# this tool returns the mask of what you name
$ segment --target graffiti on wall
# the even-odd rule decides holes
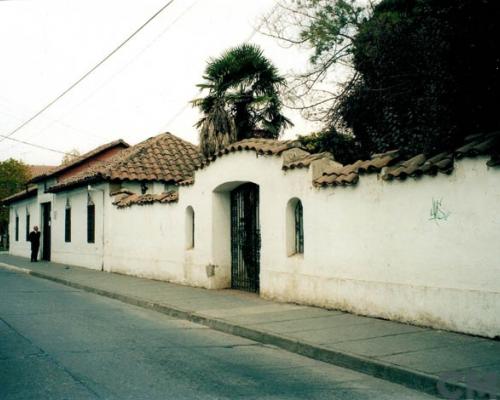
[[[442,199],[436,200],[438,199],[432,199],[432,204],[430,212],[430,217],[429,219],[433,221],[446,221],[450,215],[451,213],[448,211],[444,210]]]

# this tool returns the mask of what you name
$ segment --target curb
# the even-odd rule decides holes
[[[334,365],[369,375],[441,398],[468,399],[472,388],[461,383],[444,381],[437,376],[427,374],[391,364],[357,355],[325,348],[318,345],[262,330],[258,330],[239,325],[220,319],[210,317],[177,307],[157,303],[131,296],[116,293],[71,281],[28,269],[0,263],[0,267],[16,272],[20,272],[95,294],[114,299],[132,305],[158,312],[173,317],[186,320],[203,325],[218,331],[252,340],[261,343],[275,346],[284,350]],[[499,394],[490,393],[494,396]]]

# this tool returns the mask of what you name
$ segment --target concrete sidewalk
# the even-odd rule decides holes
[[[359,316],[337,311],[268,301],[248,293],[230,290],[208,290],[179,285],[46,262],[32,263],[27,259],[0,253],[0,267],[8,268],[143,307],[202,324],[221,331],[269,344],[309,357],[365,373],[445,398],[473,398],[485,393],[491,394],[488,398],[500,398],[500,342],[488,339],[429,329],[373,318]]]

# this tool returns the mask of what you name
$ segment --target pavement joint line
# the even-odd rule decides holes
[[[0,263],[0,267],[27,274],[39,278],[44,279],[130,304],[177,318],[200,324],[218,331],[256,341],[260,343],[272,345],[287,351],[351,370],[369,375],[435,396],[442,397],[438,390],[438,385],[441,381],[439,377],[392,363],[325,347],[299,339],[267,331],[263,329],[255,329],[185,309],[167,304],[163,304],[133,296],[94,287],[64,279],[45,273],[4,263]],[[446,382],[447,388],[451,391],[460,391],[467,394],[467,386],[457,382]]]

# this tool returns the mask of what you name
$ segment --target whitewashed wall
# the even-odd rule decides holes
[[[196,185],[180,188],[180,203],[169,205],[136,206],[122,210],[114,210],[117,222],[112,230],[116,248],[109,250],[110,265],[122,272],[213,288],[229,287],[230,283],[229,191],[240,183],[253,182],[260,186],[261,248],[261,295],[265,297],[345,310],[357,313],[487,336],[500,335],[500,171],[486,168],[486,158],[469,159],[458,162],[454,174],[384,183],[375,175],[362,176],[356,187],[316,189],[312,187],[310,172],[306,170],[282,171],[280,157],[257,157],[252,151],[223,156],[204,170],[196,172]],[[286,205],[295,196],[302,201],[304,209],[305,251],[303,255],[288,256],[287,246]],[[185,250],[185,210],[191,205],[195,212],[195,249]],[[439,203],[438,219],[432,218],[431,211]],[[135,244],[126,239],[128,231],[133,233]]]
[[[9,226],[10,244],[9,252],[14,255],[30,257],[30,243],[25,240],[25,225],[26,205],[30,211],[31,228],[35,225],[39,226],[43,236],[41,208],[42,203],[48,202],[52,203],[51,216],[51,261],[59,263],[88,267],[94,269],[101,269],[103,261],[102,231],[103,227],[103,198],[109,201],[109,197],[107,193],[103,196],[102,190],[107,191],[108,184],[103,184],[93,187],[89,193],[87,187],[56,194],[44,193],[43,184],[40,184],[37,196],[12,204],[10,208],[10,222]],[[90,194],[95,205],[95,243],[87,243],[87,192]],[[65,242],[65,211],[67,199],[70,201],[72,213],[71,230],[71,242]],[[15,217],[17,211],[19,218],[20,224],[19,231],[19,241],[15,242]],[[41,238],[39,258],[41,258],[43,245],[43,241]],[[106,206],[112,207],[111,203]]]
[[[53,195],[52,210],[52,254],[51,261],[61,263],[87,267],[100,270],[103,269],[104,256],[103,251],[103,219],[108,209],[113,206],[109,203],[108,184],[102,184],[100,185],[92,185],[90,191],[85,187],[58,193]],[[89,194],[95,206],[95,238],[94,243],[87,243],[87,207]],[[71,208],[71,242],[65,242],[65,213],[66,205],[68,200]],[[103,210],[103,198],[104,200],[104,213]]]
[[[24,257],[30,257],[31,253],[31,244],[26,239],[26,213],[28,212],[30,216],[30,225],[29,230],[31,231],[35,225],[40,226],[40,210],[36,202],[36,197],[32,197],[18,202],[14,206],[10,208],[10,214],[9,218],[10,222],[9,227],[9,252],[12,254]],[[19,234],[17,242],[15,239],[15,223],[16,213],[19,218]]]
[[[485,158],[467,159],[458,162],[452,175],[426,176],[418,180],[386,182],[373,175],[362,176],[357,186],[317,189],[312,186],[311,172],[305,169],[283,172],[279,156],[257,157],[254,152],[240,152],[221,157],[204,169],[196,172],[195,185],[179,188],[179,203],[146,205],[120,209],[112,205],[106,184],[100,187],[105,189],[104,227],[105,235],[104,254],[102,247],[102,192],[92,192],[96,208],[96,244],[86,244],[86,189],[57,195],[54,201],[53,238],[53,260],[116,272],[210,288],[230,287],[230,219],[229,192],[241,183],[252,182],[260,186],[261,258],[261,295],[270,298],[344,310],[356,313],[492,337],[500,335],[500,169],[487,169]],[[304,210],[305,251],[303,255],[288,255],[286,208],[291,198],[301,199]],[[64,244],[64,208],[69,194],[73,212],[72,244]],[[188,248],[186,208],[190,206],[194,211],[195,229],[194,248]],[[23,236],[23,203],[13,205],[20,210],[20,240]],[[21,244],[10,247],[12,252],[30,254]],[[126,187],[140,193],[139,184],[127,183]],[[154,192],[160,192],[165,188],[159,184],[151,186]],[[77,209],[81,209],[81,220],[77,220]]]

